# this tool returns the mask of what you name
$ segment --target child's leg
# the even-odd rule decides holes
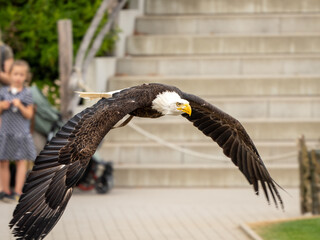
[[[20,161],[16,161],[16,176],[15,181],[16,179],[15,186],[15,192],[20,195],[22,194],[22,190],[25,180],[27,168],[27,164],[26,160],[18,160]]]
[[[0,174],[2,186],[3,193],[4,192],[8,194],[10,194],[11,193],[10,188],[10,176],[9,161],[2,161],[4,160],[0,161]]]

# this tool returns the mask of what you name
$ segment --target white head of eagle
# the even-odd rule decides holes
[[[184,113],[191,115],[191,108],[189,103],[187,100],[183,99],[175,92],[165,91],[166,92],[159,93],[156,98],[152,101],[152,108],[157,111],[164,115],[180,115]]]

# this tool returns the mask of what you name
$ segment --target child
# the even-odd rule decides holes
[[[10,85],[0,89],[0,112],[1,116],[0,137],[0,175],[3,187],[4,196],[3,201],[17,200],[21,194],[25,179],[27,164],[26,160],[34,160],[36,156],[36,151],[30,131],[30,120],[33,115],[33,102],[30,90],[24,86],[30,81],[29,64],[21,59],[13,63],[9,71]],[[10,181],[9,160],[16,161],[16,175],[14,192],[11,194],[10,187]]]

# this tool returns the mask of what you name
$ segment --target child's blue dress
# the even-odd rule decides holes
[[[30,131],[30,120],[24,118],[20,111],[12,105],[8,110],[3,110],[0,116],[0,160],[34,160],[36,157],[36,152],[33,140]],[[28,88],[23,88],[23,90],[19,92],[14,95],[10,90],[10,87],[2,87],[0,90],[0,101],[6,100],[11,101],[16,98],[19,98],[22,103],[26,106],[34,103],[33,102],[31,92]]]

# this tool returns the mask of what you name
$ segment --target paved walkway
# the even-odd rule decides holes
[[[299,198],[297,189],[287,189],[290,195],[282,192],[286,208],[285,212],[275,209],[274,205],[268,206],[263,195],[256,197],[251,188],[241,189],[121,189],[117,188],[107,195],[99,195],[91,193],[76,192],[72,198],[62,218],[46,239],[51,240],[71,240],[76,239],[89,240],[93,239],[98,240],[209,240],[215,239],[228,240],[249,240],[239,227],[240,223],[270,220],[282,218],[299,216]],[[8,229],[7,225],[11,217],[15,205],[0,202],[0,240],[13,239]]]

